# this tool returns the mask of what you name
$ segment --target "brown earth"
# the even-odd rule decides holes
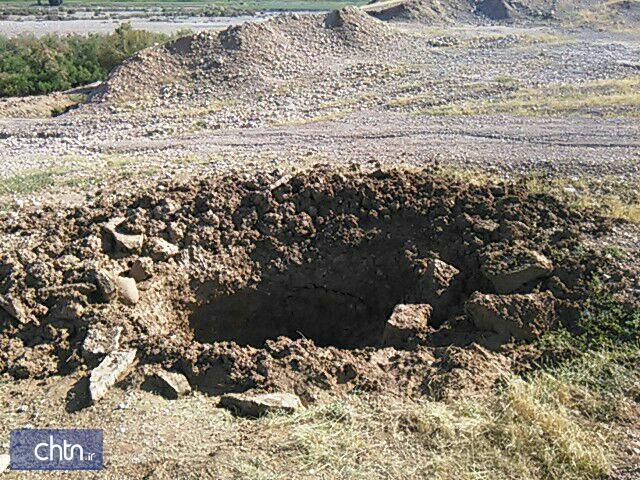
[[[444,34],[415,23],[384,22],[350,7],[327,15],[291,15],[232,28],[218,35],[201,33],[141,52],[118,68],[83,107],[48,121],[2,122],[0,163],[8,185],[44,181],[28,168],[51,158],[63,182],[51,182],[52,201],[25,202],[26,193],[18,193],[19,208],[0,211],[0,396],[6,425],[65,423],[105,426],[118,451],[136,450],[136,464],[120,457],[110,474],[154,477],[207,469],[216,432],[197,432],[207,418],[229,421],[215,406],[220,393],[293,391],[308,405],[362,394],[404,401],[454,400],[480,394],[541,361],[535,342],[546,332],[565,326],[572,333],[587,304],[590,281],[596,276],[619,292],[617,299],[632,305],[640,294],[637,227],[570,204],[569,198],[535,193],[524,182],[456,180],[437,164],[471,165],[507,175],[543,170],[552,174],[614,176],[627,186],[638,176],[638,131],[632,94],[621,105],[581,106],[552,118],[510,113],[426,118],[422,110],[485,98],[499,101],[511,92],[553,84],[622,83],[635,71],[636,35],[563,31],[564,39],[542,30],[454,28]],[[137,360],[116,385],[89,409],[89,375],[114,350]],[[165,371],[183,374],[182,391],[196,390],[170,406],[146,393],[148,380]],[[193,451],[191,467],[152,458],[163,437],[183,439]],[[434,3],[415,2],[382,19],[462,18]],[[227,437],[233,456],[269,434],[247,425]],[[129,164],[106,165],[102,154],[131,155],[132,176],[115,179]],[[488,11],[525,12],[521,3],[482,2]],[[71,175],[106,177],[91,189]],[[152,158],[159,175],[147,176],[143,165]],[[65,187],[81,193],[67,202]],[[76,159],[90,157],[94,170]],[[614,255],[618,246],[629,256]]]
[[[115,330],[121,330],[118,348],[136,348],[141,364],[156,364],[184,373],[194,387],[212,394],[252,389],[294,391],[309,402],[329,393],[363,390],[408,395],[448,396],[450,358],[462,349],[495,360],[486,372],[503,372],[506,359],[518,355],[519,339],[529,340],[561,324],[571,328],[582,307],[590,278],[596,271],[616,273],[618,267],[595,251],[575,255],[587,237],[596,238],[611,231],[607,220],[568,209],[551,196],[528,194],[521,186],[505,183],[480,187],[452,181],[425,170],[349,171],[321,167],[293,175],[240,173],[160,186],[143,194],[101,196],[84,207],[66,210],[48,209],[29,218],[5,214],[1,221],[3,234],[13,244],[4,246],[0,264],[1,372],[14,378],[43,377],[90,370],[103,355],[94,355],[96,339],[104,338],[110,351]],[[392,311],[397,304],[430,304],[428,330],[416,330],[407,345],[382,346],[383,329]],[[473,313],[479,292],[492,294],[506,282],[513,282],[508,294],[495,296],[496,308],[512,305],[524,324],[537,325],[525,335],[509,326],[510,317],[491,316],[492,295],[485,296],[481,322]],[[545,292],[543,310],[525,302],[531,292]],[[482,375],[473,375],[468,386],[454,382],[453,389],[476,388]],[[610,280],[621,285],[632,284],[618,273]],[[80,399],[72,394],[69,408],[74,409]]]

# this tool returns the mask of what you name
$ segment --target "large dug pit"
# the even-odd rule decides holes
[[[184,373],[194,386],[210,392],[289,389],[313,400],[319,391],[342,389],[393,390],[407,394],[451,391],[459,378],[472,378],[474,386],[493,381],[509,368],[503,350],[534,339],[563,322],[568,328],[579,313],[591,273],[604,265],[596,251],[574,257],[585,235],[596,236],[607,228],[604,221],[590,222],[549,196],[531,195],[514,184],[478,186],[452,181],[424,170],[354,171],[318,168],[294,175],[238,173],[179,184],[164,185],[150,193],[98,198],[91,206],[64,212],[43,212],[36,220],[38,236],[49,241],[20,242],[20,248],[6,249],[0,260],[0,372],[16,377],[39,377],[93,368],[111,350],[134,349],[141,364],[156,364]],[[5,220],[5,233],[34,232],[27,217]]]
[[[412,284],[412,271],[400,265],[400,258],[392,245],[381,244],[352,250],[337,247],[327,252],[327,257],[307,265],[289,267],[283,274],[259,283],[256,287],[248,288],[211,302],[196,310],[190,319],[197,340],[204,342],[234,341],[241,345],[262,346],[267,339],[275,339],[280,336],[311,339],[317,346],[333,346],[344,348],[375,346],[380,343],[383,327],[395,305],[402,302]]]

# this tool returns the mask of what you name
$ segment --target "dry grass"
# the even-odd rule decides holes
[[[621,179],[614,177],[594,177],[590,176],[572,177],[552,177],[542,174],[531,174],[514,179],[524,184],[525,188],[532,194],[549,194],[562,199],[565,204],[580,210],[590,210],[611,218],[620,219],[635,223],[640,223],[640,182],[636,179]],[[484,185],[501,179],[494,174],[480,169],[464,169],[442,166],[438,168],[440,173],[454,180],[477,185]]]
[[[640,75],[621,79],[596,80],[579,84],[561,84],[540,88],[522,88],[511,93],[489,98],[474,98],[423,109],[420,113],[432,115],[466,115],[489,114],[543,115],[557,115],[578,114],[587,115],[640,117]]]
[[[599,213],[612,218],[625,220],[635,223],[640,223],[640,182],[630,179],[624,182],[611,178],[576,177],[572,178],[551,178],[541,175],[536,174],[527,176],[522,179],[527,189],[532,193],[544,193],[559,196],[569,205],[582,210],[594,210]]]
[[[535,373],[529,380],[514,377],[499,391],[451,403],[405,400],[352,395],[338,402],[313,407],[292,416],[276,415],[260,419],[253,427],[268,436],[269,450],[262,449],[250,460],[230,465],[234,478],[283,479],[287,478],[332,479],[416,479],[420,478],[447,479],[594,479],[609,475],[616,461],[615,452],[619,439],[617,430],[605,422],[621,416],[640,387],[638,372],[632,373],[624,367],[611,370],[616,363],[615,355],[593,354],[555,371]],[[598,420],[591,414],[604,403],[619,406],[614,415]],[[611,402],[605,391],[611,392],[619,403]],[[612,382],[621,387],[616,390],[607,386]]]

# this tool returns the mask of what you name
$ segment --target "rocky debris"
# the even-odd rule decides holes
[[[140,257],[135,260],[132,265],[129,272],[129,276],[137,282],[141,282],[146,280],[152,277],[153,275],[154,264],[152,259],[148,257]]]
[[[49,312],[52,317],[59,320],[77,321],[82,319],[85,309],[81,302],[76,299],[64,298],[60,298],[52,307]],[[76,295],[79,300],[81,295]]]
[[[82,347],[83,355],[91,357],[96,357],[108,354],[118,349],[120,338],[122,331],[122,327],[113,327],[109,329],[105,329],[104,327],[92,326],[89,330],[83,342]]]
[[[228,409],[241,416],[255,417],[259,417],[268,413],[276,412],[293,413],[303,407],[299,397],[295,394],[278,392],[280,393],[267,393],[259,394],[237,393],[225,394],[220,399],[220,406]]]
[[[10,455],[8,454],[0,454],[0,474],[1,474],[8,470],[10,465]]]
[[[103,229],[110,239],[113,244],[113,248],[116,252],[127,253],[139,253],[143,247],[144,241],[144,235],[140,234],[125,234],[117,232],[117,227],[127,219],[121,217],[117,217],[107,222],[103,225]]]
[[[115,242],[116,248],[119,251],[129,253],[139,253],[144,243],[144,235],[128,235],[116,232],[112,232],[113,238]]]
[[[107,271],[102,269],[98,269],[91,272],[91,276],[96,285],[100,301],[108,303],[116,299],[118,295],[118,285],[113,275]]]
[[[427,304],[398,304],[394,309],[384,328],[382,339],[382,346],[392,346],[398,348],[405,348],[415,341],[418,335],[428,332],[428,324],[432,311],[432,307]]]
[[[105,303],[112,302],[119,298],[126,304],[133,305],[137,303],[140,298],[135,279],[128,277],[116,276],[107,271],[102,269],[91,271],[91,274],[96,284],[99,296],[99,300]]]
[[[150,257],[157,261],[165,261],[179,253],[179,247],[163,239],[158,237],[150,238],[147,244],[147,249]]]
[[[28,321],[28,317],[23,305],[20,300],[16,298],[12,295],[0,295],[0,309],[4,310],[8,314],[12,317],[19,321],[24,323]]]
[[[119,298],[126,304],[130,305],[134,305],[139,302],[140,296],[135,279],[128,277],[124,277],[118,276],[115,280],[118,290],[119,294]]]
[[[455,278],[460,272],[457,268],[444,262],[437,258],[428,258],[415,260],[414,269],[419,277],[415,290],[415,292],[412,296],[415,300],[427,303],[433,307],[435,320],[440,321],[447,318],[449,312],[447,308],[450,304],[456,300],[458,289],[454,288],[452,284]]]
[[[469,299],[466,304],[466,310],[476,327],[496,332],[505,340],[512,338],[516,340],[532,341],[538,338],[553,327],[555,323],[555,298],[551,292],[524,294],[498,295],[487,295],[476,292]]]
[[[156,372],[149,377],[149,381],[153,386],[154,390],[166,398],[174,400],[188,395],[191,391],[191,387],[186,377],[179,373],[162,370]]]
[[[485,276],[491,283],[497,293],[504,294],[516,291],[525,285],[536,280],[549,276],[553,273],[554,267],[552,262],[546,256],[539,252],[524,248],[515,247],[501,249],[495,249],[490,251],[481,258],[481,269]]]
[[[469,397],[490,390],[500,381],[508,379],[511,374],[511,360],[506,356],[498,353],[494,353],[476,344],[473,344],[467,348],[451,347],[447,348],[440,358],[432,365],[435,370],[425,386],[426,392],[437,400],[448,401]]]
[[[89,380],[89,390],[91,401],[95,403],[105,396],[109,389],[124,377],[134,363],[136,356],[136,349],[120,350],[109,353],[95,369],[91,372]]]
[[[504,183],[477,185],[444,178],[427,169],[344,169],[324,165],[286,175],[281,171],[220,174],[163,183],[143,191],[97,198],[95,202],[75,209],[42,211],[35,222],[0,223],[0,235],[22,238],[40,231],[47,232],[47,244],[6,243],[0,262],[0,292],[20,300],[33,321],[24,325],[0,311],[5,328],[0,334],[0,372],[18,378],[47,376],[91,368],[104,356],[134,344],[142,362],[185,374],[194,388],[217,395],[234,391],[290,391],[305,399],[321,398],[324,392],[379,391],[418,396],[435,358],[443,347],[481,342],[488,332],[477,327],[463,309],[472,292],[494,290],[485,274],[510,268],[509,260],[523,249],[520,239],[505,239],[497,225],[516,218],[530,226],[526,248],[546,256],[552,251],[548,246],[570,252],[586,247],[588,255],[560,257],[554,271],[566,288],[565,297],[580,310],[592,271],[606,271],[607,259],[582,244],[585,234],[597,239],[605,224],[585,215],[574,215],[569,207],[551,197],[530,194],[523,186]],[[144,232],[147,239],[164,237],[170,224],[182,232],[178,255],[166,262],[132,254],[117,257],[101,249],[95,228],[116,212],[126,219],[117,228],[124,232]],[[449,298],[440,312],[444,320],[427,322],[427,331],[409,326],[411,344],[400,349],[379,347],[390,313],[398,304],[429,304],[415,292],[438,299]],[[142,281],[135,309],[125,302],[117,278],[127,278],[128,286],[138,285],[131,270],[140,266],[145,278],[153,270],[152,281]],[[81,320],[52,322],[52,307],[71,299],[84,307]],[[518,291],[528,293],[560,288],[557,280],[523,284]],[[111,341],[115,327],[122,327],[120,346]]]

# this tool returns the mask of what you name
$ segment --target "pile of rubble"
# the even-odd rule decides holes
[[[29,217],[4,214],[0,222],[5,243],[0,258],[0,373],[16,378],[40,377],[86,370],[92,398],[98,399],[135,364],[179,396],[193,387],[216,395],[249,390],[294,392],[308,402],[324,394],[357,389],[444,397],[491,382],[508,372],[512,350],[561,325],[570,328],[582,312],[589,280],[597,269],[608,268],[604,257],[583,247],[584,236],[597,237],[608,230],[607,222],[573,211],[550,196],[528,194],[523,188],[507,183],[479,186],[452,181],[425,170],[344,171],[326,166],[296,174],[239,172],[173,184],[162,184],[142,193],[98,196],[92,204],[66,211],[48,210]]]

